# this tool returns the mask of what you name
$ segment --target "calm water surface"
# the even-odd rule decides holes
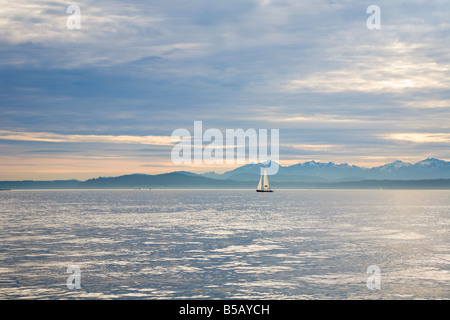
[[[271,194],[257,193],[253,190],[66,190],[62,191],[20,191],[0,192],[0,299],[245,299],[450,299],[450,191],[326,190],[278,190]],[[81,290],[69,290],[66,284],[67,268],[75,264],[81,269]],[[367,289],[367,267],[377,265],[381,271],[381,289]]]

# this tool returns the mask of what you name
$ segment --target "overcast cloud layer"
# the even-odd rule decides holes
[[[429,157],[450,159],[450,20],[450,3],[446,1],[322,1],[276,0],[186,1],[181,0],[120,2],[116,1],[2,1],[0,9],[0,179],[45,178],[82,178],[130,173],[156,173],[182,169],[200,172],[230,169],[210,166],[176,167],[170,161],[171,144],[167,141],[174,129],[181,128],[192,130],[194,120],[202,120],[204,128],[280,129],[280,163],[285,165],[311,160],[373,166],[398,159],[413,162]],[[369,30],[366,25],[368,6],[373,4],[381,7],[381,30]],[[81,9],[81,30],[69,30],[66,26],[68,5],[78,5]]]

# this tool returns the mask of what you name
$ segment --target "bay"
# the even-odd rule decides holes
[[[450,191],[394,190],[276,190],[273,194],[257,193],[253,190],[19,190],[0,193],[0,299],[390,299],[450,299],[450,282]],[[80,271],[80,289],[69,289],[66,282],[71,274],[66,272],[69,266],[78,266]],[[380,288],[371,290],[368,285],[373,273],[366,273],[371,266],[379,267]]]

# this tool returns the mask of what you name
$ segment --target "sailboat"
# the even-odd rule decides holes
[[[266,170],[264,167],[263,175],[261,175],[256,191],[259,192],[272,192],[274,191],[270,189],[268,180]]]

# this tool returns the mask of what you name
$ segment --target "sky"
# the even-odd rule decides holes
[[[422,1],[244,0],[88,1],[0,1],[0,180],[27,180],[82,179],[136,173],[155,174],[180,170],[196,172],[224,172],[240,165],[235,164],[213,165],[178,165],[171,162],[172,132],[180,127],[193,131],[194,121],[202,121],[204,129],[279,129],[280,165],[288,165],[313,160],[373,167],[397,160],[415,162],[431,157],[450,161],[450,1]],[[81,29],[68,29],[67,21],[72,15],[66,10],[72,4],[81,9]],[[380,9],[380,29],[369,29],[367,7],[377,5]]]

